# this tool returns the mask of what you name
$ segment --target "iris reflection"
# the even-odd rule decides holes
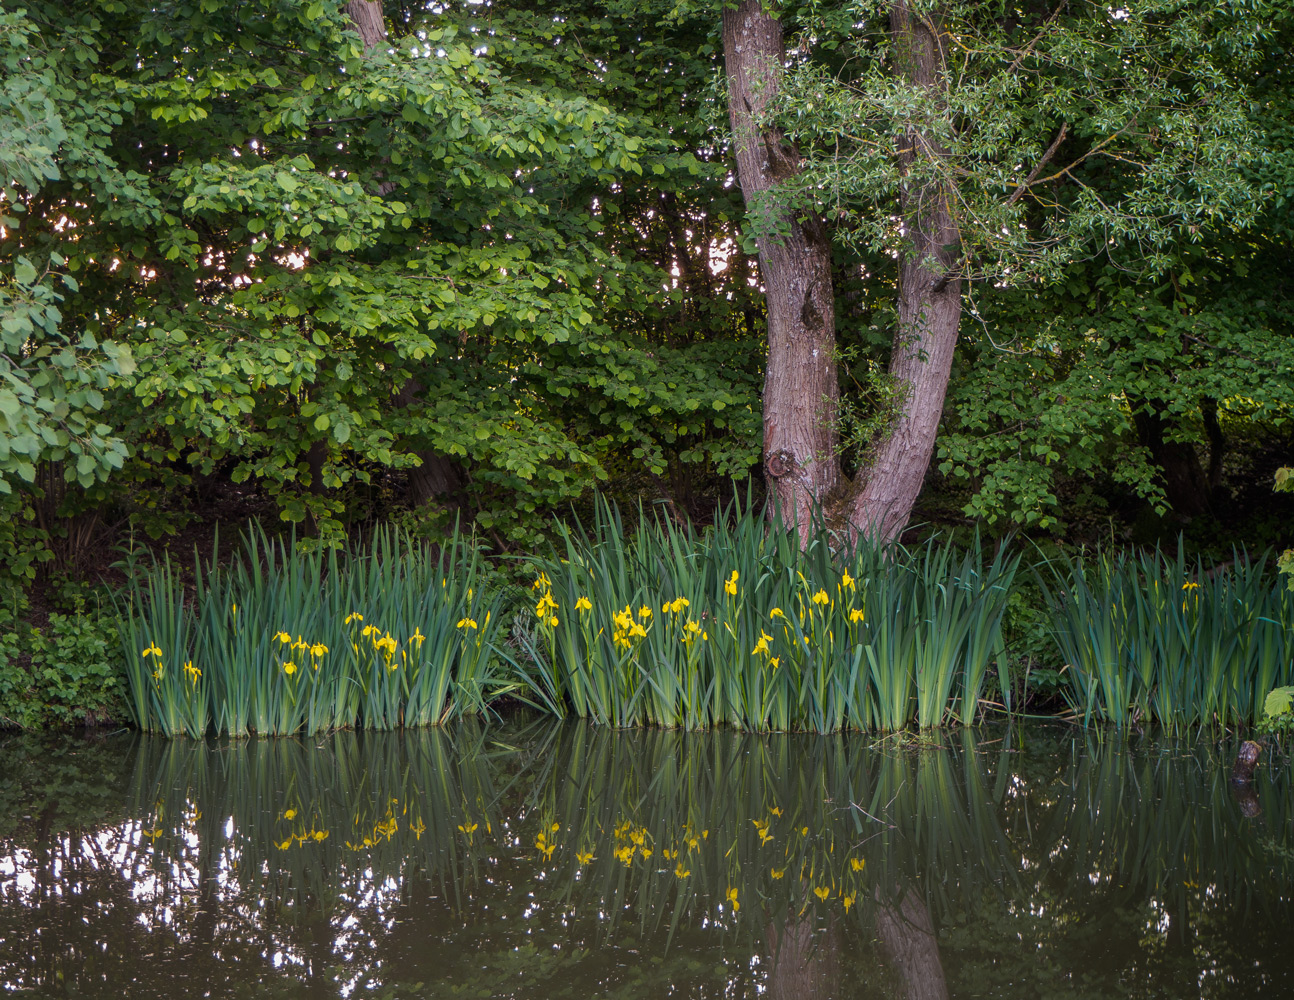
[[[962,992],[1025,997],[1070,981],[1087,996],[1124,996],[1135,982],[1169,993],[1211,975],[1211,995],[1272,995],[1276,984],[1294,985],[1291,957],[1272,937],[1290,918],[1292,798],[1286,786],[1261,774],[1253,786],[1265,809],[1254,818],[1231,798],[1224,749],[1157,742],[1130,750],[1054,730],[1030,737],[960,733],[917,744],[856,738],[616,732],[543,724],[206,744],[126,736],[94,745],[9,743],[0,755],[0,980],[8,989],[141,996],[200,992],[343,997],[385,989],[394,997],[448,992],[540,998],[560,989],[593,994],[726,996],[942,998]]]

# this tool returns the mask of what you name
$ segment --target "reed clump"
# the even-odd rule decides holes
[[[482,587],[483,567],[477,546],[457,533],[443,546],[430,547],[394,530],[380,531],[367,544],[342,551],[303,548],[256,531],[248,534],[245,554],[224,568],[197,561],[193,592],[185,591],[174,563],[166,558],[135,575],[122,614],[130,709],[136,726],[147,732],[198,737],[211,732],[233,736],[306,734],[351,727],[383,729],[434,724],[456,714],[480,711],[488,694],[507,686],[492,674],[492,639],[500,620],[499,593]]]
[[[629,530],[616,510],[603,502],[590,526],[561,527],[554,550],[535,560],[533,628],[512,660],[529,698],[547,711],[619,727],[649,725],[698,729],[724,725],[743,730],[890,731],[914,724],[927,729],[949,720],[968,723],[978,711],[989,669],[1002,666],[1001,620],[1019,559],[975,544],[963,552],[934,540],[916,549],[834,546],[831,535],[819,530],[802,549],[797,536],[770,528],[765,519],[737,509],[704,534],[663,519],[643,518]]]
[[[1119,726],[1152,721],[1174,732],[1205,725],[1250,726],[1261,721],[1265,699],[1272,689],[1294,682],[1294,596],[1276,580],[1268,554],[1249,559],[1242,551],[1221,572],[1185,555],[1180,546],[1175,554],[1159,550],[1137,553],[1102,552],[1049,562],[1041,569],[1055,623],[1055,641],[1065,664],[1065,697],[1082,722],[1103,721]]]
[[[170,734],[286,735],[349,728],[387,729],[438,724],[456,715],[478,713],[507,693],[557,717],[571,716],[614,727],[651,726],[697,730],[723,726],[745,731],[883,732],[970,723],[985,706],[1014,709],[1002,619],[1020,571],[1020,556],[975,540],[964,548],[936,538],[912,548],[846,544],[823,528],[805,543],[738,505],[705,532],[646,515],[628,526],[615,506],[599,500],[592,522],[557,526],[554,546],[523,563],[531,589],[502,586],[471,538],[457,534],[434,548],[391,530],[346,551],[308,549],[252,532],[243,557],[224,567],[199,564],[189,589],[166,558],[132,577],[122,623],[132,715],[141,730]],[[1294,683],[1294,595],[1277,581],[1268,556],[1238,559],[1218,573],[1179,551],[1105,553],[1041,559],[1034,569],[1045,593],[1065,702],[1075,719],[1125,726],[1148,721],[1173,729],[1260,723],[1268,692]]]

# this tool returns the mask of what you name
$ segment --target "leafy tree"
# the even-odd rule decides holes
[[[14,483],[35,483],[37,466],[44,462],[66,463],[66,477],[87,486],[122,465],[126,446],[100,418],[105,405],[104,391],[134,369],[128,349],[112,340],[99,340],[91,331],[69,331],[60,306],[68,294],[78,292],[78,281],[65,271],[65,258],[52,249],[49,235],[15,247],[14,235],[24,228],[24,215],[30,207],[28,199],[62,179],[55,155],[59,147],[86,143],[93,126],[81,116],[64,117],[74,94],[58,79],[57,55],[46,48],[34,24],[21,12],[0,12],[0,136],[0,175],[9,185],[0,193],[0,242],[10,259],[0,279],[0,494],[11,494]],[[71,61],[83,67],[84,52],[73,52]]]
[[[833,499],[817,491],[853,529],[890,539],[904,526],[926,475],[950,377],[965,295],[975,282],[1025,288],[1058,279],[1072,263],[1118,248],[1139,270],[1161,271],[1169,259],[1164,251],[1184,233],[1197,233],[1224,220],[1241,226],[1254,218],[1262,199],[1244,174],[1256,135],[1236,73],[1261,50],[1264,11],[1147,0],[1112,9],[1093,3],[1071,3],[1052,10],[1026,5],[989,10],[975,3],[818,4],[805,9],[801,42],[783,80],[782,30],[756,0],[749,0],[726,14],[760,50],[736,52],[739,31],[724,32],[731,80],[739,65],[762,65],[763,106],[749,108],[768,163],[784,163],[774,183],[753,198],[762,247],[789,244],[787,233],[817,218],[832,222],[836,238],[885,270],[887,259],[897,263],[887,366],[890,406],[864,452],[853,484]],[[829,390],[821,408],[765,408],[765,424],[822,425],[839,407]],[[783,456],[769,473],[795,481],[807,464],[837,461],[830,447]],[[788,340],[791,367],[807,365],[824,342],[794,334]],[[810,283],[788,285],[791,312],[808,313]],[[744,104],[734,99],[734,135],[745,143],[740,118]]]
[[[676,262],[619,253],[634,222],[611,218],[621,194],[643,177],[664,178],[673,189],[715,173],[641,108],[616,111],[584,88],[593,66],[558,57],[551,25],[530,21],[484,43],[478,27],[452,12],[396,11],[387,43],[366,47],[341,4],[183,2],[166,8],[125,0],[83,9],[36,1],[6,16],[6,108],[35,132],[4,147],[14,186],[0,252],[15,265],[4,349],[15,403],[0,395],[8,451],[0,463],[6,489],[19,484],[28,510],[43,492],[32,484],[37,463],[84,483],[118,469],[104,492],[79,497],[94,506],[138,494],[137,511],[158,506],[157,491],[184,491],[200,476],[252,482],[275,499],[284,517],[336,532],[349,485],[438,456],[450,460],[458,497],[502,541],[534,529],[526,515],[578,495],[614,469],[625,451],[657,474],[691,462],[740,473],[751,459],[738,427],[754,418],[748,294],[729,312],[738,337],[727,344],[707,341],[670,321],[684,295],[661,274]],[[39,393],[62,430],[42,432],[32,393]]]
[[[1269,26],[1260,63],[1244,68],[1250,99],[1247,111],[1258,144],[1246,177],[1254,188],[1267,194],[1258,220],[1246,230],[1223,224],[1210,233],[1183,232],[1164,248],[1164,271],[1148,276],[1131,251],[1113,251],[1069,265],[1048,287],[980,288],[971,298],[974,314],[953,381],[939,451],[942,471],[971,482],[974,491],[966,512],[992,520],[1059,526],[1067,519],[1060,495],[1074,496],[1076,483],[1102,476],[1172,512],[1180,520],[1225,516],[1231,504],[1222,472],[1266,480],[1269,452],[1282,453],[1281,428],[1288,425],[1294,389],[1294,291],[1286,258],[1294,207],[1281,193],[1294,184],[1288,57],[1292,24],[1287,17]]]

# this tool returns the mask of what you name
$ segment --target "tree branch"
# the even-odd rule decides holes
[[[1066,5],[1069,0],[1062,0],[1061,4],[1056,8],[1043,24],[1039,32],[1018,55],[1006,71],[1008,76],[1013,75],[1023,61],[1033,50]]]
[[[1026,178],[1009,197],[1006,203],[1008,207],[1014,204],[1034,182],[1041,170],[1051,159],[1066,136],[1068,129],[1068,123],[1063,122],[1055,138]]]

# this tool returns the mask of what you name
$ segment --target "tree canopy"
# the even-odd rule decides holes
[[[830,458],[864,489],[910,395],[894,365],[924,321],[920,295],[904,306],[903,287],[955,298],[960,338],[925,448],[943,491],[983,522],[1061,528],[1073,498],[1120,491],[1188,517],[1216,513],[1227,472],[1287,447],[1293,364],[1286,251],[1291,225],[1290,17],[1278,5],[1142,0],[1114,11],[1098,5],[913,4],[911,25],[948,48],[929,80],[909,70],[891,4],[820,2],[781,6],[786,62],[751,70],[781,81],[753,122],[795,153],[773,186],[745,204],[728,115],[720,5],[597,1],[383,4],[381,44],[366,46],[341,0],[25,2],[0,5],[0,488],[12,572],[27,575],[79,518],[111,516],[159,534],[182,526],[198,493],[220,483],[262,496],[280,516],[329,538],[377,510],[466,516],[503,546],[533,543],[549,514],[599,486],[664,497],[690,515],[699,490],[727,480],[769,482],[760,384],[784,363],[766,321],[769,274],[755,255],[811,215],[822,222],[835,335],[827,409]],[[950,206],[956,244],[932,244],[944,265],[912,253],[913,235],[937,194]]]

